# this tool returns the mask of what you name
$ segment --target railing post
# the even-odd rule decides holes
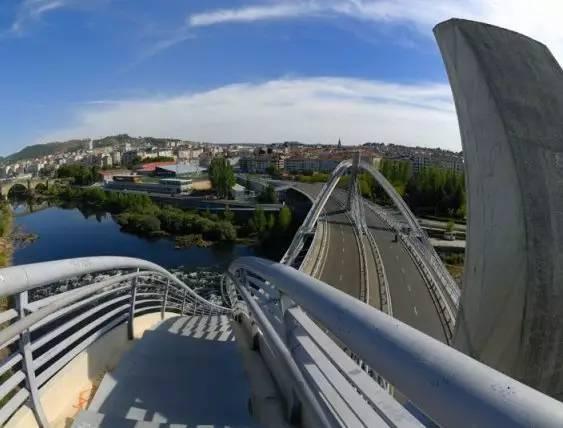
[[[181,315],[185,315],[185,310],[187,294],[187,290],[184,290],[183,300],[182,302]]]
[[[163,301],[161,312],[161,319],[164,319],[165,311],[166,311],[166,307],[168,296],[170,284],[170,280],[168,278],[167,280]]]
[[[30,406],[33,412],[39,427],[44,428],[50,427],[45,414],[40,399],[38,386],[33,365],[33,356],[31,348],[30,333],[28,328],[20,334],[19,345],[19,350],[23,357],[22,364],[22,369],[25,374],[26,387],[30,394],[29,398],[30,402]],[[24,318],[26,309],[28,302],[28,292],[24,291],[16,295],[16,308],[19,314],[19,319]]]
[[[137,284],[138,278],[136,277],[132,279],[130,305],[128,325],[128,339],[133,341],[134,337],[134,325],[135,305],[137,289]],[[137,273],[139,270],[137,268]]]

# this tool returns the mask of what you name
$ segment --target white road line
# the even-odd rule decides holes
[[[412,289],[410,285],[408,283],[407,285],[409,292],[413,293],[412,292]]]
[[[343,276],[341,273],[339,276],[339,280],[342,281],[343,277]]]
[[[415,305],[413,308],[415,316],[418,316],[418,313]]]
[[[400,269],[403,274],[405,274],[405,270],[402,266],[401,269]]]

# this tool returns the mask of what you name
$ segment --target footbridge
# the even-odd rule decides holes
[[[563,425],[563,404],[502,374],[332,286],[285,264],[247,256],[233,262],[226,273],[220,292],[206,300],[168,271],[148,261],[119,257],[89,257],[11,267],[0,271],[1,294],[16,303],[1,314],[0,346],[4,355],[0,365],[1,385],[0,423],[7,427],[60,426],[86,427],[301,426],[306,427],[361,426],[423,427],[433,421],[442,426],[530,426],[555,427]],[[392,390],[402,393],[400,401],[388,392]]]
[[[4,304],[0,316],[0,425],[8,427],[256,427],[563,427],[563,403],[528,385],[556,384],[560,366],[553,363],[561,342],[553,340],[560,314],[555,303],[529,324],[530,313],[520,310],[511,319],[517,330],[526,333],[526,347],[551,357],[535,379],[527,372],[524,383],[484,363],[490,351],[463,353],[449,344],[459,336],[475,345],[470,329],[479,315],[475,292],[491,297],[481,304],[487,307],[504,297],[496,283],[483,287],[491,272],[511,268],[520,287],[510,289],[511,307],[503,310],[504,319],[527,286],[533,293],[524,306],[541,309],[545,299],[559,301],[561,285],[544,282],[557,279],[558,241],[550,241],[560,215],[540,216],[536,194],[515,188],[508,196],[515,220],[509,220],[503,205],[487,194],[484,203],[471,205],[477,220],[470,220],[468,266],[476,266],[467,277],[480,279],[475,285],[466,281],[463,298],[404,201],[377,170],[357,157],[341,162],[324,185],[284,183],[310,196],[311,208],[280,263],[249,256],[232,261],[216,290],[203,296],[172,273],[149,261],[123,257],[95,257],[61,260],[0,269],[0,296]],[[465,145],[483,139],[491,150],[473,150],[471,161],[482,160],[494,171],[495,153],[507,166],[522,154],[533,153],[517,166],[533,181],[528,161],[542,159],[547,173],[559,178],[558,153],[527,151],[522,148],[545,137],[519,139],[515,127],[508,135],[520,143],[505,151],[502,127],[486,122],[503,110],[492,109],[482,116],[481,100],[499,100],[486,91],[508,89],[502,85],[480,85],[479,66],[502,72],[501,56],[515,67],[536,79],[554,67],[550,59],[545,67],[533,68],[549,52],[535,44],[527,53],[528,38],[479,23],[453,20],[441,25],[437,32],[448,57],[448,72],[458,91],[456,102],[464,120]],[[361,198],[356,178],[359,171],[370,173],[393,201],[393,208],[383,207]],[[487,335],[485,343],[509,358],[500,325],[494,325],[494,342]],[[531,110],[518,108],[522,98],[512,99],[501,123],[516,126],[505,115]],[[485,182],[473,187],[473,198],[486,190],[499,176],[491,173]],[[494,137],[472,133],[469,124],[487,123]],[[552,145],[561,133],[542,127]],[[558,187],[535,181],[541,191],[555,192]],[[529,245],[502,246],[504,238],[518,244],[529,237]],[[505,233],[508,226],[520,225],[526,233]],[[498,236],[491,219],[506,220]],[[484,249],[501,264],[485,263]],[[502,173],[499,182],[504,186],[512,175]],[[345,189],[339,185],[344,175],[351,176]],[[506,50],[515,37],[518,50]],[[537,105],[552,109],[556,100]],[[493,317],[489,311],[483,319],[489,326]],[[487,62],[475,60],[477,54],[487,55]],[[554,205],[562,195],[549,194]],[[496,203],[491,216],[487,214],[488,205]],[[490,249],[483,246],[487,240],[496,244]],[[542,250],[539,262],[532,249]],[[522,265],[501,263],[520,259]],[[476,89],[484,97],[470,98]],[[553,78],[563,79],[559,67]],[[541,91],[542,98],[553,92]]]

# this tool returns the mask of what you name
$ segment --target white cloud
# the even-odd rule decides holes
[[[440,22],[453,17],[478,20],[505,27],[532,37],[546,44],[559,59],[563,61],[563,31],[560,20],[563,16],[563,1],[559,0],[386,0],[270,0],[258,5],[230,9],[212,10],[190,16],[188,21],[193,26],[200,26],[247,22],[308,16],[345,16],[368,22],[411,25],[423,35],[431,37],[431,28]]]
[[[69,2],[65,0],[24,0],[21,4],[17,13],[17,15],[11,26],[11,32],[16,33],[22,32],[28,23],[39,20],[42,16],[48,12],[64,7]]]
[[[165,136],[219,142],[271,142],[289,140],[332,143],[341,138],[346,145],[382,140],[410,145],[440,146],[456,150],[460,149],[459,131],[449,88],[446,84],[405,85],[356,79],[320,78],[278,80],[257,84],[234,84],[208,91],[167,98],[115,101],[85,105],[75,118],[74,125],[48,134],[46,140],[59,140],[83,137],[98,137],[126,132],[132,135]]]
[[[280,18],[288,18],[311,14],[321,9],[319,6],[312,3],[304,3],[297,2],[293,3],[288,3],[249,7],[237,9],[220,9],[205,13],[195,14],[189,17],[188,22],[190,26],[206,26],[229,22],[250,22],[262,20],[268,20]]]

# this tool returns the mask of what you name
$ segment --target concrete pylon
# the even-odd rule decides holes
[[[454,339],[455,347],[497,369],[557,398],[563,397],[563,87],[563,72],[546,46],[520,34],[486,24],[455,19],[437,25],[434,30],[447,70],[454,96],[465,157],[466,183],[468,191],[468,236],[463,290]]]

